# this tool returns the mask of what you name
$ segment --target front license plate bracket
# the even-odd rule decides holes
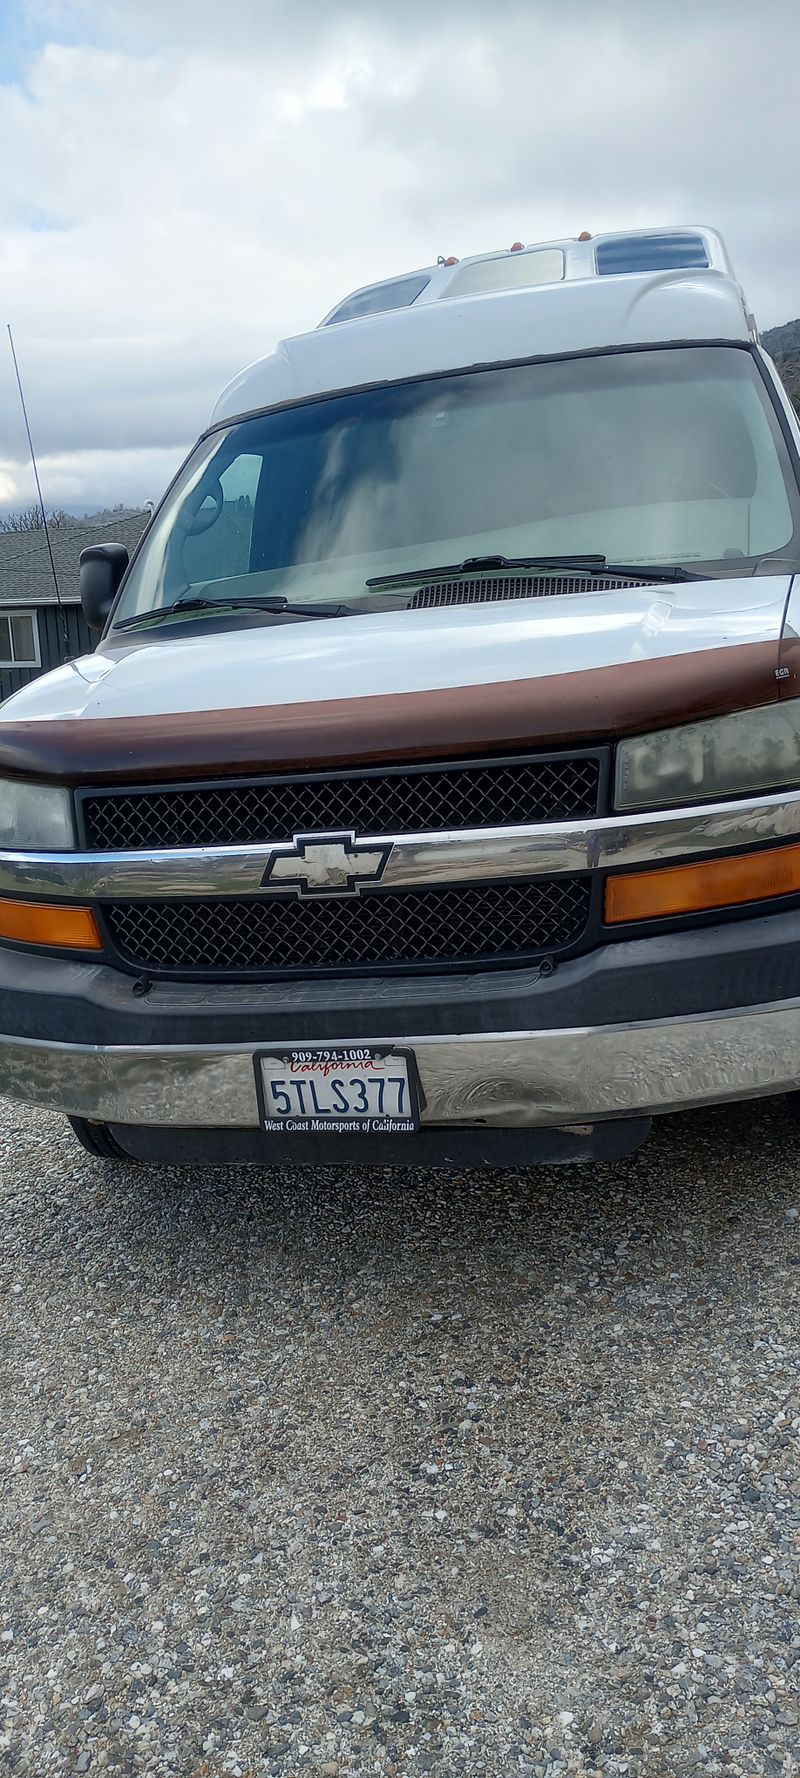
[[[420,1091],[414,1051],[393,1045],[345,1044],[314,1047],[277,1045],[259,1050],[254,1057],[256,1085],[261,1126],[267,1134],[349,1134],[361,1132],[395,1135],[414,1132],[420,1125]]]

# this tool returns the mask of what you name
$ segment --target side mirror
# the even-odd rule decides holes
[[[118,589],[129,561],[129,555],[126,546],[116,543],[90,545],[80,553],[79,585],[81,602],[85,618],[91,628],[103,631]]]

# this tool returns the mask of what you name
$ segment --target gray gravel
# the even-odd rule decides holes
[[[800,1183],[797,1132],[779,1104],[670,1121],[626,1164],[523,1174],[152,1172],[83,1157],[60,1120],[0,1104],[2,1388],[0,1771],[254,1778],[259,1775],[464,1774],[794,1774],[800,1764],[800,1463]]]

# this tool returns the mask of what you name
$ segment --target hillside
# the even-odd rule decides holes
[[[761,336],[764,347],[774,360],[784,383],[792,398],[796,407],[800,413],[800,318],[766,330]]]

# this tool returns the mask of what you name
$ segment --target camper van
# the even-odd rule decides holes
[[[363,288],[230,383],[130,559],[121,543],[89,547],[81,559],[81,598],[98,647],[19,690],[0,708],[0,1093],[63,1113],[88,1152],[119,1161],[474,1165],[612,1159],[644,1139],[653,1115],[796,1090],[800,1073],[800,430],[717,233],[688,226],[543,243],[453,260]]]

